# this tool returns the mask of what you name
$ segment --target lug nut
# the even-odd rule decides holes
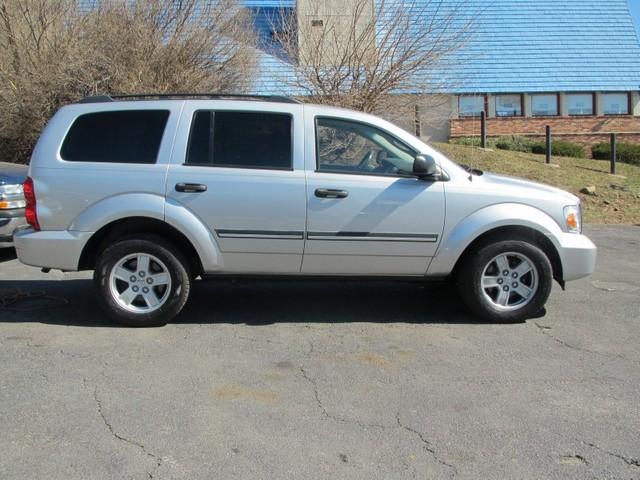
[[[145,272],[144,271],[141,271],[140,270],[139,275],[141,278],[145,276]]]
[[[133,286],[132,289],[134,292],[138,292],[139,288],[137,286]]]
[[[512,286],[513,288],[517,288],[518,287],[518,283],[517,282],[513,282]]]
[[[132,282],[136,282],[137,280],[136,276],[132,275],[130,278],[131,283]]]
[[[152,284],[153,283],[153,279],[151,278],[147,278],[147,282],[148,284]]]
[[[503,288],[504,291],[507,292],[509,291],[509,287],[505,285]]]
[[[149,288],[145,287],[143,287],[142,291],[144,292],[142,293],[146,293],[145,294],[149,292]]]
[[[518,277],[518,275],[515,271],[512,275],[512,276],[514,279]]]
[[[508,276],[509,275],[509,271],[508,270],[504,270],[503,273],[504,276]]]
[[[497,281],[498,284],[501,285],[502,285],[504,281],[503,280],[502,278],[499,278]]]

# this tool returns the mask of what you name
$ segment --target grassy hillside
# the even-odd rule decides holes
[[[544,164],[544,156],[531,154],[498,150],[484,150],[472,147],[439,143],[432,145],[453,160],[484,170],[529,179],[562,188],[580,197],[583,205],[585,223],[627,223],[640,224],[640,167],[621,163],[617,164],[617,176],[609,175],[609,162],[597,160],[553,157],[551,162],[559,166],[555,168]],[[596,186],[595,195],[581,194],[580,189],[589,186]]]

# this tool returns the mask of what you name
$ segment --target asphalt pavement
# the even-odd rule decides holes
[[[0,254],[0,479],[450,479],[640,479],[640,226],[590,226],[586,231],[600,248],[595,277],[570,283],[565,293],[555,284],[545,315],[514,326],[478,323],[448,284],[281,281],[198,281],[180,320],[163,328],[131,329],[114,326],[98,309],[88,274],[44,273],[20,264],[8,250]]]

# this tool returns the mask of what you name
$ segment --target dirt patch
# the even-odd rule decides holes
[[[265,404],[273,404],[280,401],[280,396],[277,392],[270,390],[258,389],[231,384],[229,384],[214,389],[211,391],[211,395],[218,400],[250,400]]]
[[[357,352],[349,354],[339,354],[327,353],[320,355],[320,359],[334,363],[352,363],[371,366],[382,369],[388,369],[393,368],[391,361],[384,356],[369,352]]]

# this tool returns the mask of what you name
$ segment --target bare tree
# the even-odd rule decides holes
[[[237,0],[98,0],[93,8],[81,10],[78,0],[0,0],[0,159],[25,162],[46,120],[61,106],[89,94],[188,92],[237,92],[249,89],[258,62],[249,15]]]
[[[464,8],[464,3],[441,0],[347,0],[343,2],[328,0],[324,2],[299,1],[296,15],[285,16],[279,26],[278,39],[293,64],[291,74],[282,80],[292,89],[308,99],[318,103],[328,103],[370,112],[378,112],[398,103],[402,97],[438,92],[444,80],[440,75],[452,59],[451,55],[467,41],[473,22],[473,15]]]
[[[90,87],[95,91],[112,91],[125,93],[146,92],[232,92],[245,91],[250,87],[257,62],[250,16],[237,0],[188,0],[174,1],[148,0],[126,1],[103,0],[86,16],[84,29],[88,45],[96,55],[95,60],[98,74]]]

